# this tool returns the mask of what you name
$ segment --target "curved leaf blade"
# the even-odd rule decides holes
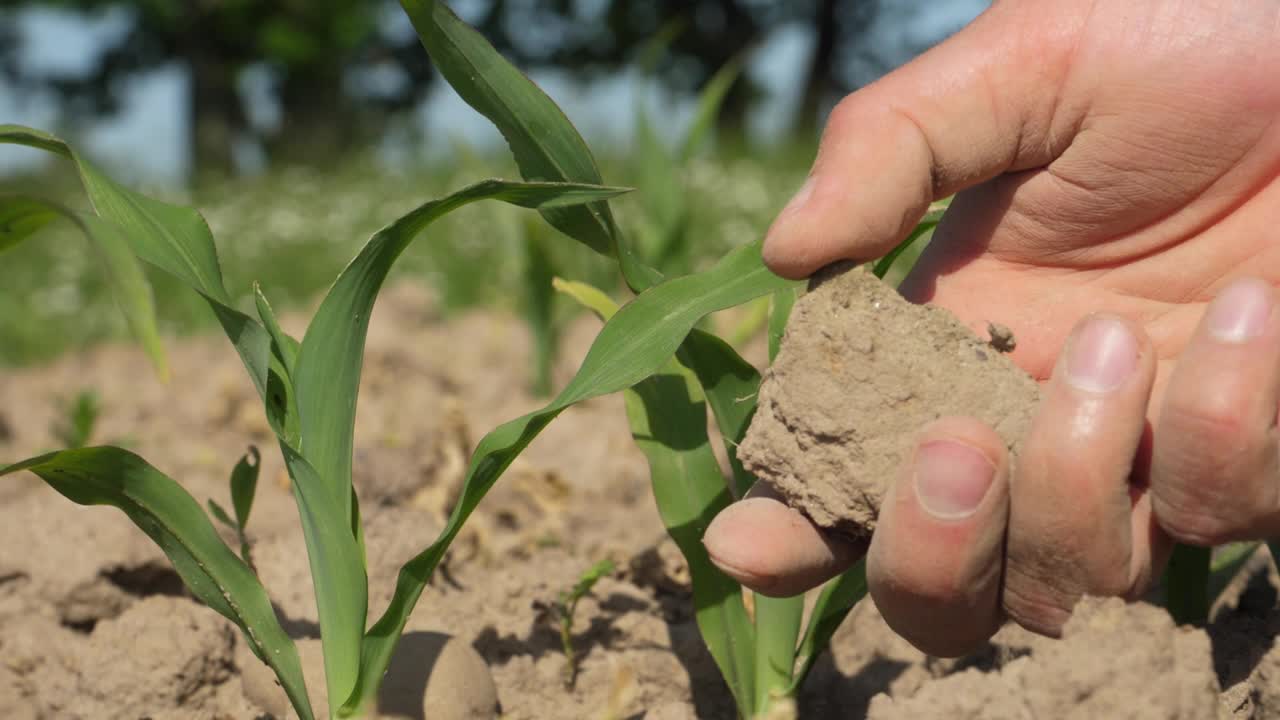
[[[697,154],[715,129],[724,101],[742,73],[744,63],[741,55],[736,55],[719,68],[699,93],[694,117],[678,154],[680,163],[686,163]]]
[[[400,0],[423,45],[446,80],[471,107],[491,121],[505,138],[526,181],[555,181],[602,185],[601,175],[589,147],[561,109],[546,94],[501,55],[483,36],[458,18],[446,4],[437,0]],[[599,253],[619,261],[628,284],[638,292],[660,281],[661,275],[635,257],[625,244],[607,203],[600,200],[580,207],[546,208],[539,210],[551,225]]]
[[[316,471],[306,459],[283,440],[280,445],[294,488],[305,541],[320,626],[326,683],[331,710],[339,705],[339,699],[349,697],[358,686],[359,662],[365,624],[367,619],[368,587],[363,549],[352,530],[348,515],[325,488]]]
[[[14,246],[55,218],[62,217],[74,224],[89,240],[98,252],[105,266],[115,301],[135,337],[141,345],[162,379],[167,381],[169,373],[166,357],[157,327],[154,301],[150,286],[140,264],[119,227],[95,215],[77,212],[53,202],[27,196],[0,196],[0,252],[11,242]]]
[[[711,561],[701,539],[712,519],[732,501],[708,439],[706,406],[702,392],[691,371],[671,361],[664,370],[645,379],[624,393],[633,439],[648,461],[654,495],[665,527],[689,565],[696,619],[699,631],[740,707],[749,716],[755,715],[756,701],[754,662],[757,638],[743,602],[741,586],[718,569]]]
[[[256,492],[260,467],[260,453],[256,447],[250,446],[248,452],[241,459],[233,469],[230,479],[230,489],[237,524],[241,530],[246,529]]]
[[[745,360],[724,340],[712,334],[695,329],[680,347],[677,356],[683,364],[694,372],[716,419],[733,474],[733,492],[736,497],[742,497],[756,480],[742,465],[737,456],[737,448],[743,439],[756,408],[756,399],[761,378],[756,368]]]
[[[56,219],[60,215],[48,207],[46,203],[36,199],[16,196],[0,197],[0,252],[14,247]]]
[[[864,560],[858,563],[830,582],[823,588],[813,609],[803,637],[796,652],[797,664],[791,688],[793,693],[802,684],[819,653],[829,646],[830,640],[844,619],[853,608],[868,592]]]
[[[361,674],[362,686],[346,707],[354,708],[374,694],[406,621],[436,566],[470,514],[516,456],[564,409],[580,401],[626,389],[662,369],[697,322],[708,314],[773,292],[788,284],[764,267],[758,242],[732,251],[707,271],[669,280],[641,294],[614,315],[597,337],[574,378],[555,399],[544,408],[501,425],[481,439],[473,455],[459,500],[438,540],[402,567],[389,608],[366,634]]]
[[[162,549],[194,595],[241,628],[254,653],[275,670],[296,710],[307,720],[314,718],[307,696],[296,646],[280,626],[265,590],[249,568],[224,545],[198,503],[182,487],[133,453],[115,447],[97,447],[46,454],[0,469],[0,477],[25,470],[35,473],[60,494],[80,505],[108,505],[120,509]]]
[[[270,340],[262,324],[233,308],[224,286],[212,234],[202,216],[194,209],[158,201],[116,183],[77,153],[64,141],[50,134],[24,126],[0,125],[0,144],[17,144],[44,150],[66,158],[74,164],[90,202],[99,218],[115,226],[120,237],[138,258],[172,275],[204,296],[244,363],[259,394],[266,394]]]
[[[479,200],[491,199],[529,208],[581,203],[622,194],[626,189],[566,183],[525,183],[490,179],[422,205],[376,233],[343,272],[323,300],[302,341],[295,363],[293,380],[300,423],[300,449],[334,497],[350,517],[350,484],[356,402],[369,319],[379,290],[396,259],[427,226],[449,212]]]

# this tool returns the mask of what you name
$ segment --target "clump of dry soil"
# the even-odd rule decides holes
[[[989,342],[979,339],[955,317],[941,308],[911,304],[865,269],[848,264],[834,265],[813,278],[809,292],[796,303],[779,353],[761,385],[758,408],[738,455],[745,466],[818,524],[862,539],[873,532],[882,498],[921,426],[946,414],[975,416],[992,426],[1015,453],[1039,400],[1038,384]]]
[[[384,707],[393,717],[429,718],[412,696],[432,685],[431,659],[453,642],[467,678],[492,683],[503,718],[733,719],[733,703],[697,632],[684,560],[666,537],[651,499],[644,460],[631,441],[620,398],[604,398],[567,411],[512,467],[477,512],[408,624],[410,659],[393,668],[395,693]],[[277,699],[253,689],[255,662],[231,624],[191,599],[150,541],[115,510],[77,507],[25,475],[0,480],[0,716],[9,720],[265,720],[280,710]],[[889,631],[870,602],[859,604],[816,665],[799,703],[804,718],[1124,717],[1177,718],[1215,698],[1221,720],[1280,717],[1280,650],[1272,648],[1280,618],[1265,552],[1207,630],[1177,630],[1157,608],[1111,602],[1087,606],[1062,642],[1047,640],[1007,627],[980,653],[956,662],[926,657]],[[422,293],[403,286],[384,296],[373,316],[357,428],[356,481],[366,521],[372,618],[389,599],[397,567],[433,539],[456,492],[469,452],[484,431],[541,404],[526,392],[531,345],[517,319],[489,312],[442,319]],[[153,380],[143,356],[133,347],[104,347],[34,369],[0,373],[0,462],[29,456],[57,445],[50,430],[65,399],[86,386],[99,392],[104,413],[95,440],[127,445],[179,481],[196,497],[229,504],[226,476],[249,442],[263,447],[262,481],[249,530],[257,564],[286,630],[305,642],[317,636],[316,613],[293,499],[255,395],[224,339],[211,337],[170,343],[174,378],[168,388]],[[605,556],[622,568],[579,605],[574,639],[583,663],[575,689],[565,689],[558,631],[537,610]],[[560,382],[576,367],[598,325],[587,319],[574,327]],[[1106,698],[1119,712],[1098,714],[1094,698]]]

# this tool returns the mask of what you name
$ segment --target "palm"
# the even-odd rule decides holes
[[[1280,91],[1273,69],[1280,65],[1280,5],[1259,2],[1233,15],[1211,7],[1179,5],[1179,12],[1132,12],[1133,2],[1099,2],[1066,42],[1074,51],[1062,54],[1062,66],[1046,70],[1060,83],[1047,137],[1062,138],[1060,147],[1050,147],[1048,164],[1007,173],[958,195],[932,246],[903,288],[908,297],[948,307],[977,329],[997,320],[1013,328],[1019,342],[1014,358],[1036,377],[1047,377],[1071,327],[1087,312],[1106,310],[1141,320],[1160,353],[1162,380],[1199,321],[1205,303],[1229,280],[1248,273],[1280,286],[1280,245],[1272,235],[1280,224]]]

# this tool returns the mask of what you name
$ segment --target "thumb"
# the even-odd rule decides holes
[[[838,259],[865,261],[883,255],[903,240],[935,200],[1007,172],[1046,165],[1069,144],[1083,107],[1059,101],[1073,46],[1085,19],[1075,3],[1022,2],[997,4],[951,38],[901,68],[845,98],[832,110],[809,179],[775,221],[762,249],[767,266],[780,275],[797,280]]]
[[[993,429],[972,418],[945,417],[928,426],[917,441],[915,452],[885,497],[867,558],[867,576],[870,593],[887,624],[919,649],[938,656],[957,656],[970,652],[993,635],[1002,622],[1001,593],[1005,537],[1009,511],[1008,456],[1003,442]]]

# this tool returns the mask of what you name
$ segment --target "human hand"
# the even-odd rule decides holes
[[[1019,340],[1013,359],[1046,384],[1044,399],[1009,484],[1009,460],[993,431],[970,419],[946,418],[923,430],[912,460],[888,495],[867,557],[871,592],[889,624],[925,651],[957,655],[984,641],[1008,617],[1037,632],[1056,634],[1081,593],[1138,596],[1160,575],[1173,540],[1202,545],[1280,535],[1280,471],[1275,427],[1280,386],[1280,324],[1273,287],[1280,283],[1280,249],[1270,236],[1280,220],[1280,85],[1272,81],[1280,60],[1280,5],[1260,0],[1214,4],[1149,0],[1061,4],[1044,1],[997,4],[965,30],[911,64],[845,99],[831,116],[810,180],[775,223],[765,244],[765,258],[779,274],[800,278],[837,259],[869,260],[892,249],[936,198],[960,191],[928,250],[902,287],[907,298],[945,306],[976,329],[993,319],[1010,326]],[[819,583],[861,556],[862,549],[823,535],[774,499],[756,498],[737,504],[717,518],[704,539],[715,561],[749,586],[782,595]]]

